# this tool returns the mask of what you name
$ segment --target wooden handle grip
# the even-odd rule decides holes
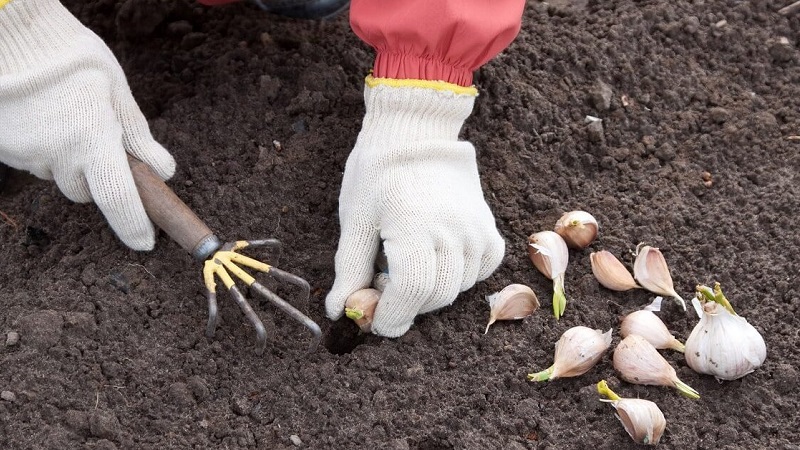
[[[135,183],[147,213],[151,220],[183,248],[198,260],[204,260],[221,246],[219,240],[205,223],[200,220],[197,216],[152,170],[148,165],[129,155],[128,159]]]

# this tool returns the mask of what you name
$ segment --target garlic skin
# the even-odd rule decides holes
[[[637,253],[633,268],[634,278],[643,288],[651,292],[667,297],[671,297],[680,303],[684,311],[686,311],[686,306],[685,302],[675,290],[668,266],[664,257],[658,248],[645,245],[637,249]]]
[[[653,345],[644,338],[635,334],[630,334],[617,345],[613,355],[613,366],[620,374],[622,379],[633,384],[675,387],[682,395],[694,399],[700,398],[698,392],[678,379],[676,372],[668,362],[661,356]]]
[[[500,291],[486,297],[490,305],[490,317],[484,334],[488,333],[490,326],[498,320],[517,320],[522,319],[530,315],[539,308],[540,304],[533,290],[528,286],[521,284],[510,284]]]
[[[587,247],[596,239],[598,232],[598,224],[596,220],[590,213],[578,210],[568,212],[562,215],[555,224],[554,231],[562,237],[570,248],[579,249],[583,249]]]
[[[597,252],[590,253],[590,261],[593,274],[600,284],[608,289],[616,291],[626,291],[640,287],[635,281],[633,277],[627,269],[613,254],[605,250]]]
[[[376,306],[383,292],[376,289],[367,288],[353,292],[347,299],[345,305],[345,315],[356,323],[362,331],[366,333],[370,332]]]
[[[765,341],[759,332],[744,318],[735,314],[731,306],[729,311],[723,302],[707,301],[702,305],[703,315],[687,340],[685,358],[688,365],[695,371],[702,374],[712,375],[719,380],[735,380],[752,372],[763,364],[767,354]],[[714,290],[714,294],[723,298],[718,282]],[[691,303],[701,303],[696,297]]]
[[[627,315],[623,318],[620,329],[621,336],[625,337],[632,334],[641,336],[649,342],[657,349],[671,349],[684,353],[685,346],[670,333],[663,321],[650,310],[638,310]]]
[[[620,397],[609,388],[605,380],[601,380],[597,385],[598,393],[609,398],[601,401],[610,403],[617,412],[616,416],[632,439],[638,444],[657,445],[666,427],[666,420],[661,410],[654,402],[643,399]]]
[[[566,298],[564,292],[564,276],[569,260],[569,253],[567,245],[563,238],[553,231],[542,231],[532,234],[528,239],[528,250],[530,259],[536,268],[549,279],[553,280],[554,291],[553,298],[553,309],[556,320],[562,316],[566,306]]]
[[[576,326],[565,331],[555,345],[555,351],[554,364],[543,371],[526,375],[529,381],[545,381],[582,375],[588,371],[598,362],[609,347],[612,340],[611,329],[604,333],[600,330],[596,330],[583,326]]]

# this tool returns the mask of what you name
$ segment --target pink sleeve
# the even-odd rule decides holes
[[[525,0],[352,0],[350,10],[350,23],[354,33],[377,51],[373,74],[376,78],[413,79],[443,81],[464,86],[472,85],[473,72],[509,45],[519,32]]]

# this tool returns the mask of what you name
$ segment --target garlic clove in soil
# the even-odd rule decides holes
[[[632,439],[638,444],[657,445],[666,427],[666,420],[660,408],[653,402],[648,400],[635,398],[622,398],[610,389],[606,381],[602,379],[597,385],[597,390],[599,394],[608,398],[600,400],[610,403],[617,412],[616,416]]]
[[[762,365],[766,357],[766,346],[763,337],[746,319],[736,314],[729,302],[722,293],[720,285],[716,283],[714,289],[704,286],[698,286],[698,296],[703,299],[694,298],[692,304],[702,304],[703,315],[687,340],[685,357],[688,365],[695,371],[702,374],[712,375],[719,380],[733,380],[743,377]]]
[[[611,329],[604,333],[600,330],[596,330],[583,326],[576,326],[565,331],[555,345],[555,351],[554,364],[543,371],[526,375],[529,381],[545,381],[582,375],[591,369],[601,358],[612,342]]]
[[[678,378],[675,370],[658,352],[654,346],[644,338],[635,334],[630,334],[617,345],[613,355],[613,366],[620,374],[623,379],[633,384],[650,385],[674,387],[684,396],[694,399],[700,398],[699,393],[688,385],[684,383]]]
[[[370,332],[376,306],[382,294],[380,290],[369,288],[356,291],[347,298],[345,305],[345,315],[356,323],[362,331],[366,333]]]
[[[562,215],[555,224],[554,231],[562,237],[570,248],[579,249],[583,249],[590,245],[595,239],[598,233],[598,224],[595,218],[587,212],[583,211],[571,211]]]
[[[685,346],[670,333],[663,321],[650,310],[638,310],[627,315],[623,318],[620,329],[620,333],[623,338],[632,334],[641,336],[651,343],[657,349],[672,349],[683,353]]]
[[[659,249],[649,246],[644,246],[637,249],[633,270],[635,280],[645,289],[651,292],[667,297],[671,297],[680,303],[684,311],[686,311],[686,306],[685,302],[675,290],[668,266],[664,257]]]
[[[490,326],[498,320],[515,320],[522,319],[530,315],[539,308],[540,304],[533,290],[528,286],[521,284],[510,284],[500,291],[486,297],[490,305],[490,316],[489,321],[486,327],[485,334],[487,333]]]
[[[533,264],[540,272],[553,281],[554,290],[553,299],[553,308],[556,319],[560,318],[564,311],[566,306],[566,298],[564,292],[564,276],[569,260],[569,254],[567,245],[563,238],[553,231],[543,231],[532,234],[528,239],[528,246],[529,256]]]
[[[627,269],[613,254],[605,250],[597,252],[590,253],[590,261],[593,274],[600,284],[608,289],[616,291],[625,291],[640,287],[635,281],[633,277]]]

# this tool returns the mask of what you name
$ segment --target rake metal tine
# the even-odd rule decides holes
[[[313,353],[317,348],[320,342],[322,334],[318,324],[277,295],[258,282],[254,282],[250,286],[258,293],[277,306],[293,318],[309,329],[313,336],[312,342],[309,347],[308,353]]]
[[[234,299],[255,329],[257,336],[257,341],[256,354],[259,355],[263,354],[266,346],[267,337],[265,328],[262,321],[259,318],[244,296],[234,284],[228,289]]]
[[[206,330],[206,336],[213,339],[218,321],[218,307],[216,299],[216,292],[207,291],[208,305],[208,309],[209,315]]]
[[[310,298],[310,291],[311,289],[309,283],[304,279],[298,276],[274,267],[272,267],[268,273],[279,281],[286,282],[293,284],[299,287],[303,290],[303,296],[302,300],[307,303]]]

